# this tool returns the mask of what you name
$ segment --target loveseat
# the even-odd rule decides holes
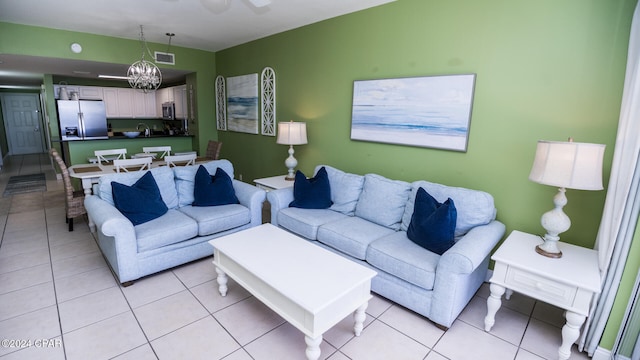
[[[233,179],[233,165],[227,160],[216,160],[202,164],[209,174],[214,174],[219,167],[232,179],[232,185],[239,203],[215,206],[192,206],[194,199],[194,179],[199,166],[187,166],[171,168],[163,166],[149,170],[156,182],[162,199],[168,210],[164,215],[150,221],[135,225],[116,208],[114,204],[111,181],[130,186],[136,183],[146,172],[116,173],[102,176],[94,189],[94,195],[86,196],[85,205],[88,215],[96,225],[98,245],[122,285],[130,285],[136,279],[201,258],[212,255],[213,251],[208,240],[262,224],[262,205],[265,199],[265,191],[249,184]]]
[[[267,192],[267,198],[271,206],[271,222],[316,244],[377,271],[377,275],[372,281],[372,291],[428,318],[443,328],[449,328],[485,280],[490,254],[505,232],[505,226],[496,220],[496,211],[492,196],[486,192],[447,186],[425,181],[407,182],[388,179],[377,174],[358,175],[345,172],[327,165],[319,165],[315,170],[316,175],[323,166],[328,176],[332,203],[328,209],[301,208],[288,206],[294,199],[294,188],[288,188]],[[455,223],[455,243],[440,256],[415,243],[406,236],[411,221],[418,188],[422,188],[439,202],[444,202],[450,197],[456,205],[457,217]]]

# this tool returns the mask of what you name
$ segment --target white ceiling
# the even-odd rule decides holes
[[[219,2],[225,0],[111,0],[107,1],[85,0],[0,0],[0,21],[30,25],[132,39],[140,39],[139,26],[143,24],[146,41],[168,43],[167,32],[176,34],[171,41],[172,45],[212,51],[220,50],[278,33],[327,19],[394,1],[390,0],[271,0],[269,5],[259,8],[254,7],[251,0],[228,0],[229,4],[223,11],[212,11],[203,5],[206,1]],[[18,70],[22,73],[19,81],[24,83],[40,74],[71,71],[66,61],[57,61],[55,67],[49,59],[25,61],[24,57],[10,57],[0,54],[0,85],[16,81],[17,74],[8,72]],[[66,72],[58,75],[70,75]]]

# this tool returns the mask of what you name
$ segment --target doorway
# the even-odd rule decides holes
[[[9,155],[18,155],[40,153],[45,152],[44,142],[44,138],[42,130],[42,118],[41,116],[39,94],[33,93],[5,93],[0,95],[0,98],[3,114],[5,130]]]

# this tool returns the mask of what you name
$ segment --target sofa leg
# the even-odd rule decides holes
[[[449,328],[440,324],[434,322],[434,325],[439,329],[446,332]]]
[[[69,232],[73,231],[73,218],[68,218],[68,230]]]
[[[134,281],[128,281],[120,284],[124,287],[128,287],[134,284]]]

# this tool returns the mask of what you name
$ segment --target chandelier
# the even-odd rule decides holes
[[[149,50],[144,39],[143,26],[140,24],[140,39],[142,50],[142,55],[141,60],[134,62],[129,68],[127,72],[127,76],[129,84],[132,88],[141,90],[146,93],[150,91],[155,91],[162,84],[162,75],[158,67],[152,62],[145,60],[145,51],[149,52]]]

